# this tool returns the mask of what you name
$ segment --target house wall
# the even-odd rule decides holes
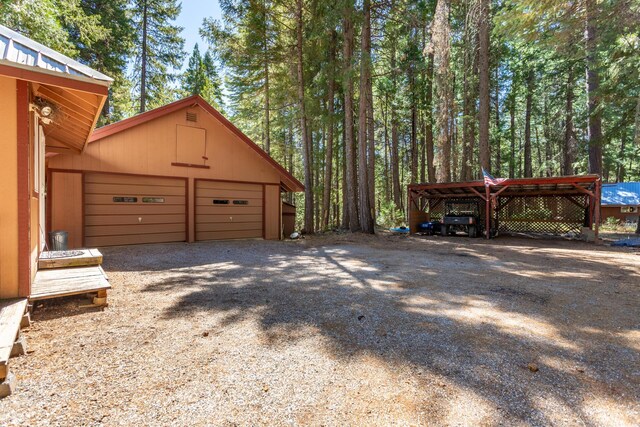
[[[68,233],[68,244],[69,248],[79,248],[83,246],[82,238],[83,222],[83,217],[82,174],[75,172],[55,172],[50,175],[50,183],[51,193],[57,196],[52,199],[50,207],[51,223],[51,231],[58,230],[66,230]]]
[[[9,298],[18,296],[19,291],[18,284],[18,226],[18,209],[17,200],[18,196],[17,171],[18,160],[17,155],[17,105],[16,80],[0,76],[0,115],[2,126],[0,134],[0,158],[3,162],[0,171],[0,196],[2,200],[0,204],[0,259],[0,298]]]
[[[265,224],[264,235],[265,239],[272,240],[280,239],[281,221],[280,187],[275,185],[265,185]]]
[[[638,213],[622,213],[620,206],[601,206],[601,221],[602,223],[606,222],[607,218],[613,217],[623,222],[629,221],[633,222],[637,221],[639,216]]]
[[[282,231],[283,237],[287,238],[295,231],[296,211],[296,206],[289,203],[283,201],[281,209],[282,215]]]
[[[279,193],[280,175],[276,169],[219,121],[199,106],[194,106],[176,111],[106,137],[97,141],[90,143],[82,155],[63,154],[50,158],[48,167],[52,170],[76,170],[188,178],[189,222],[188,237],[189,241],[195,241],[193,202],[194,199],[194,180],[198,178],[267,184],[269,196],[265,204],[265,230],[266,238],[277,239],[279,235],[280,211]],[[205,152],[201,152],[203,146],[199,143],[189,147],[182,144],[178,148],[178,138],[179,126],[205,129]],[[192,166],[176,165],[182,159],[191,159]],[[187,121],[187,113],[196,113],[197,122]],[[181,135],[190,134],[181,129]],[[54,191],[52,195],[54,200],[58,197]]]

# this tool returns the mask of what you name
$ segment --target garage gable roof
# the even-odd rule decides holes
[[[197,94],[155,109],[134,116],[106,126],[96,129],[90,138],[89,143],[94,142],[136,126],[185,108],[199,106],[219,121],[234,134],[240,138],[246,144],[275,168],[282,176],[289,190],[296,192],[304,191],[304,185],[291,174],[225,117],[201,97]]]

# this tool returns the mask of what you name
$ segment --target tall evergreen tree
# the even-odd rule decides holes
[[[182,77],[182,89],[189,95],[201,95],[205,87],[207,80],[207,76],[203,60],[197,42],[189,59],[188,66]]]
[[[181,9],[181,4],[176,0],[134,0],[132,6],[133,19],[136,27],[133,72],[133,77],[137,91],[135,95],[139,112],[143,112],[150,108],[155,108],[174,100],[176,91],[172,89],[171,84],[177,76],[171,72],[181,67],[184,56],[184,40],[180,35],[182,28],[172,23],[179,16]]]

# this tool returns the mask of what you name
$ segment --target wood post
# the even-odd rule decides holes
[[[594,225],[594,243],[598,243],[600,217],[601,205],[600,207],[601,200],[600,202],[601,192],[601,178],[598,178],[595,184],[594,207],[595,224]]]
[[[490,188],[489,186],[485,186],[485,225],[486,239],[490,239],[490,235],[491,229],[490,231],[491,223],[491,205]]]

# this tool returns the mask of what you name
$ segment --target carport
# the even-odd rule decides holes
[[[540,233],[561,235],[572,232],[579,233],[583,227],[592,228],[597,240],[599,227],[601,179],[596,175],[582,175],[557,177],[512,179],[443,183],[432,183],[412,184],[408,186],[409,225],[411,234],[419,232],[419,224],[426,221],[441,220],[444,214],[445,201],[449,199],[478,200],[484,208],[481,215],[486,230],[496,231],[507,234],[514,233]],[[486,238],[490,238],[492,233],[486,233]]]

